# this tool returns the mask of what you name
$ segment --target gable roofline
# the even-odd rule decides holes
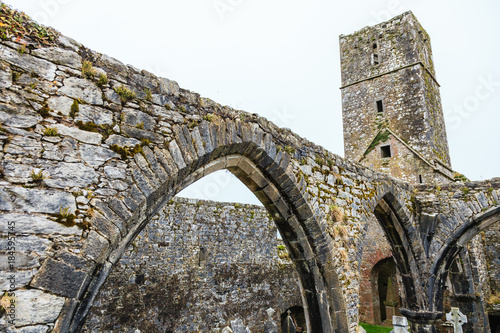
[[[436,167],[434,163],[428,160],[413,148],[401,138],[391,130],[388,128],[384,128],[379,130],[372,141],[363,154],[363,156],[358,160],[359,164],[365,157],[369,153],[368,150],[370,146],[375,140],[376,137],[384,131],[386,131],[390,134],[400,142],[414,154],[420,159],[434,170],[434,171],[439,173],[452,180],[454,179],[447,174],[437,167]],[[452,172],[454,172],[450,167],[446,165],[441,161],[435,160]]]

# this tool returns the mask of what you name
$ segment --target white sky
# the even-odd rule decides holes
[[[420,0],[364,0],[360,1],[294,0],[167,0],[160,1],[50,0],[3,0],[8,4],[27,13],[41,23],[52,26],[64,34],[99,52],[115,57],[123,62],[178,82],[182,88],[189,89],[223,104],[261,115],[342,156],[343,152],[338,35],[351,33],[365,26],[383,21],[411,9],[431,37],[434,61],[447,123],[448,140],[453,168],[475,181],[500,176],[500,19],[500,0],[452,1]],[[230,182],[223,171],[221,176],[203,180],[203,184],[182,195],[203,197],[214,200],[256,202],[236,179]]]

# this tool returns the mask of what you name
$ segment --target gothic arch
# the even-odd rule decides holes
[[[99,290],[113,267],[128,246],[155,214],[177,193],[197,180],[217,170],[227,169],[237,176],[259,199],[273,217],[283,237],[301,279],[304,299],[306,304],[305,310],[311,330],[315,332],[348,332],[346,308],[343,294],[332,259],[332,240],[324,231],[324,220],[314,212],[304,195],[305,191],[300,187],[303,182],[297,180],[291,171],[290,154],[276,151],[270,134],[258,136],[251,135],[232,143],[230,138],[213,133],[212,140],[204,148],[198,147],[190,155],[189,151],[181,151],[178,147],[184,139],[178,135],[170,143],[170,152],[176,165],[168,164],[165,157],[166,150],[144,147],[144,158],[140,155],[126,161],[143,194],[131,193],[130,198],[109,198],[106,202],[99,200],[94,203],[97,211],[94,220],[96,225],[104,224],[118,226],[121,234],[111,239],[109,249],[97,256],[99,261],[89,281],[70,281],[72,288],[81,292],[72,300],[68,300],[59,317],[55,330],[59,332],[75,332],[81,326]],[[46,276],[38,282],[34,279],[37,288],[46,289],[43,283],[52,279]],[[178,128],[177,133],[189,133],[189,128]],[[151,170],[146,170],[142,163],[142,159],[146,160]],[[142,200],[133,204],[138,197]]]
[[[402,307],[401,312],[410,317],[414,311],[421,309],[425,301],[420,297],[421,291],[419,266],[417,261],[418,257],[417,251],[424,251],[419,247],[415,247],[415,242],[410,241],[413,237],[414,228],[408,215],[394,194],[387,192],[378,202],[374,209],[374,213],[382,228],[391,247],[394,259],[401,278],[402,286]]]
[[[457,256],[459,256],[469,241],[482,231],[494,224],[500,222],[500,207],[498,206],[489,209],[473,217],[456,229],[454,233],[448,237],[446,243],[440,250],[435,258],[430,271],[430,276],[428,284],[428,288],[429,306],[431,310],[442,311],[443,307],[443,300],[445,285],[449,270]]]

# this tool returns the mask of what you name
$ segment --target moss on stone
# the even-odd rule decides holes
[[[133,156],[138,153],[142,153],[142,147],[139,143],[133,147],[122,147],[115,144],[110,146],[110,149],[120,155],[120,157],[124,160],[126,160],[128,156]]]
[[[380,143],[386,142],[388,140],[390,133],[388,130],[386,130],[378,133],[374,139],[370,144],[363,155],[363,159],[364,158]]]

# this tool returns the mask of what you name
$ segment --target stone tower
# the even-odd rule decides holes
[[[341,91],[342,97],[345,157],[363,164],[374,169],[389,173],[394,177],[412,183],[441,183],[453,180],[453,172],[451,168],[447,139],[438,83],[436,79],[429,36],[410,10],[390,20],[371,27],[366,27],[352,34],[340,36],[341,69],[342,81]]]

